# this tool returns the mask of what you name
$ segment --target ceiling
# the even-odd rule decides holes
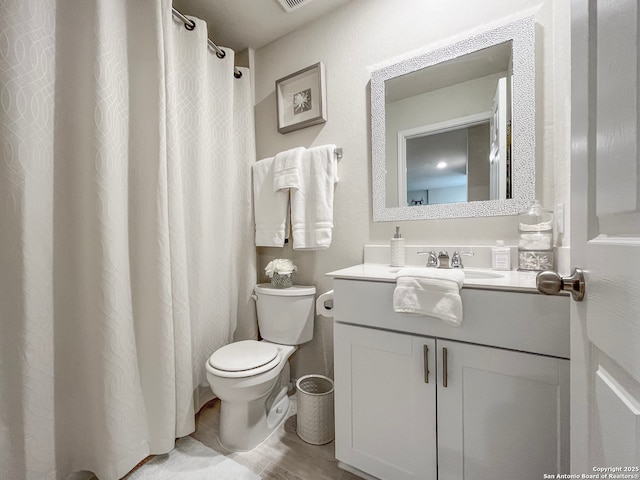
[[[467,185],[468,133],[468,127],[463,127],[443,132],[437,132],[417,137],[408,138],[406,143],[407,191],[426,190],[434,188],[444,188],[463,185]],[[444,167],[436,166],[441,162],[446,162]]]
[[[183,14],[198,17],[206,21],[208,25],[209,37],[219,46],[229,47],[238,52],[250,47],[256,49],[260,48],[285,35],[312,22],[333,10],[347,3],[352,0],[311,0],[305,5],[289,13],[285,12],[276,0],[173,0],[173,6]]]
[[[389,79],[385,83],[385,103],[390,103],[475,79],[481,78],[492,74],[504,72],[508,70],[512,53],[512,42],[509,41],[469,53],[413,72],[409,74]]]

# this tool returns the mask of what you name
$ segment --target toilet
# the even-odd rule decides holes
[[[255,285],[253,298],[256,302],[258,325],[262,340],[243,340],[223,346],[212,354],[206,363],[207,379],[212,391],[221,401],[219,439],[223,447],[231,451],[248,451],[263,442],[285,419],[289,409],[288,391],[290,378],[289,359],[301,344],[313,339],[315,286],[294,286],[283,289],[275,288],[268,284]]]

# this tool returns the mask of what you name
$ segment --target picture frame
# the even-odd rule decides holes
[[[319,62],[275,81],[278,131],[282,134],[326,122],[327,118],[325,77],[325,70],[323,62]]]

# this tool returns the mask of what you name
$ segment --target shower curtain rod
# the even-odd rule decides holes
[[[195,29],[196,23],[192,20],[188,18],[179,11],[174,7],[172,7],[172,11],[173,15],[180,19],[184,24],[185,28],[190,31]],[[226,52],[216,45],[212,40],[207,37],[207,41],[209,46],[216,52],[216,56],[221,59],[225,58]],[[241,78],[242,74],[237,67],[234,66],[234,78]]]

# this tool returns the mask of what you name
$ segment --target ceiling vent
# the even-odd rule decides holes
[[[299,8],[312,2],[314,0],[276,0],[280,5],[285,11],[285,12],[289,13]]]

